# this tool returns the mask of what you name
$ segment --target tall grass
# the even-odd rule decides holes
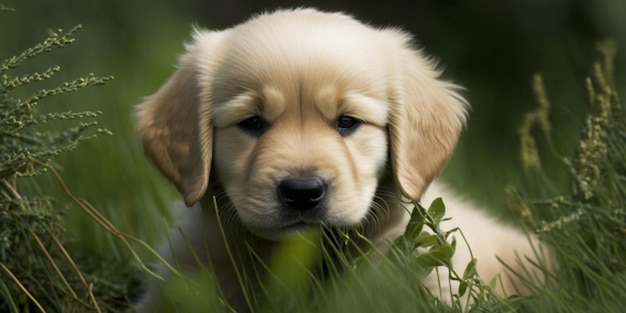
[[[561,312],[623,312],[626,308],[624,300],[626,289],[626,177],[626,116],[613,82],[613,59],[616,48],[611,41],[597,45],[605,58],[594,65],[591,77],[586,79],[587,92],[591,113],[587,118],[577,150],[573,156],[561,158],[570,173],[570,192],[546,199],[524,200],[514,188],[508,190],[512,201],[541,236],[550,243],[560,258],[560,270],[556,278],[557,286],[551,290],[549,298],[555,305],[555,310]],[[540,112],[546,112],[551,104],[544,96],[545,88],[537,78],[536,84],[541,104]],[[532,171],[540,171],[540,164],[532,157],[525,157],[525,165]],[[534,148],[526,141],[527,145],[522,150],[525,155],[532,155]],[[545,136],[550,136],[549,127],[542,126]],[[529,134],[522,131],[524,137]]]
[[[76,148],[81,142],[110,133],[97,127],[97,122],[92,120],[101,113],[88,111],[41,113],[39,106],[48,98],[77,91],[84,88],[104,84],[112,77],[99,78],[92,75],[61,83],[56,87],[38,90],[26,98],[15,97],[16,90],[38,82],[51,80],[61,67],[53,66],[42,71],[19,75],[13,74],[25,61],[74,43],[73,35],[81,27],[77,27],[65,32],[56,30],[44,41],[15,56],[5,59],[0,66],[0,152],[0,311],[11,312],[52,311],[73,311],[100,310],[100,305],[109,308],[117,307],[114,302],[117,293],[112,297],[106,294],[116,287],[90,275],[81,264],[77,264],[67,250],[63,217],[64,211],[58,207],[56,200],[44,192],[39,193],[33,184],[33,177],[42,175],[52,169],[53,159]],[[46,125],[68,121],[71,126],[61,131],[53,131]]]
[[[115,224],[85,200],[75,195],[62,176],[65,169],[58,164],[59,159],[96,138],[113,134],[108,130],[100,128],[97,119],[103,113],[85,109],[76,113],[74,108],[60,112],[45,105],[56,99],[109,82],[114,77],[98,77],[92,74],[68,81],[59,80],[60,66],[55,65],[39,70],[31,70],[37,60],[75,43],[75,35],[83,27],[79,25],[67,31],[59,30],[49,32],[48,38],[16,55],[5,59],[0,66],[0,312],[88,312],[116,312],[128,307],[127,296],[135,283],[136,265],[132,265],[124,255],[133,256],[139,265],[143,265],[139,254],[155,253],[146,243],[117,229],[123,224],[118,218]],[[67,226],[73,224],[67,215],[82,215],[84,233],[75,231],[80,228],[74,225],[74,232],[67,232]],[[90,240],[96,246],[84,246]],[[135,252],[136,247],[144,247],[139,253]],[[11,11],[1,5],[0,11]],[[158,223],[164,224],[159,216]],[[110,254],[120,251],[116,256]]]

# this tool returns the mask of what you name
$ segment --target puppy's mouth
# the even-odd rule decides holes
[[[279,222],[272,223],[272,225],[268,225],[270,226],[265,229],[271,231],[286,232],[295,231],[305,229],[303,228],[319,227],[323,226],[327,224],[323,219],[297,218],[299,219],[286,219]]]
[[[280,226],[275,228],[276,231],[288,233],[298,231],[309,228],[315,228],[323,226],[323,223],[317,223],[301,221],[300,222],[296,222]]]
[[[339,224],[322,217],[318,218],[308,218],[304,217],[294,218],[293,217],[280,220],[264,226],[258,225],[252,226],[248,226],[249,230],[256,235],[265,239],[275,241],[279,241],[299,231],[303,231],[309,229],[319,229],[344,228],[345,225]]]
[[[299,230],[304,228],[317,227],[335,227],[340,226],[336,222],[328,220],[328,219],[324,217],[322,218],[301,218],[291,219],[287,220],[280,224],[276,225],[275,229],[280,230],[288,231],[293,230]]]

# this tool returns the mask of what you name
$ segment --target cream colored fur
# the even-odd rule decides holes
[[[345,15],[300,9],[260,15],[236,27],[223,31],[196,30],[179,61],[178,69],[158,91],[138,106],[138,129],[148,158],[180,191],[188,208],[179,208],[184,212],[178,228],[172,232],[172,243],[162,249],[164,257],[185,272],[194,272],[203,264],[213,268],[226,298],[236,310],[247,310],[237,278],[237,271],[245,273],[256,261],[249,257],[248,248],[254,249],[263,260],[269,261],[272,249],[281,238],[297,229],[322,223],[332,226],[358,230],[383,250],[385,243],[401,234],[408,218],[408,211],[398,200],[404,197],[418,202],[450,157],[466,118],[466,104],[453,84],[442,81],[433,63],[414,48],[409,35],[394,28],[377,29],[363,24]],[[515,249],[522,255],[532,255],[526,236],[498,222],[435,185],[428,193],[445,198],[454,226],[460,226],[470,242],[481,274],[487,279],[504,271],[495,255],[511,264],[516,264]],[[311,211],[298,211],[288,207],[276,194],[282,181],[295,177],[314,177],[325,184],[323,201]],[[135,306],[139,312],[151,312],[158,292],[158,282],[152,279],[149,293]],[[265,127],[259,134],[242,128],[242,122],[253,117],[261,118]],[[340,133],[337,122],[343,116],[359,123],[349,134]],[[469,254],[459,247],[454,264],[463,267],[469,260]],[[158,272],[168,278],[170,272],[159,264]],[[217,200],[219,214],[214,210],[213,197]],[[227,252],[227,247],[232,252],[234,263]]]

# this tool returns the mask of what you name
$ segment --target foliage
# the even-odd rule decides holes
[[[98,116],[100,112],[63,112],[41,113],[40,103],[50,97],[74,92],[80,89],[106,83],[111,77],[100,78],[93,75],[62,83],[55,87],[36,91],[31,96],[24,98],[16,96],[17,92],[43,81],[50,81],[61,68],[55,65],[43,71],[20,75],[13,74],[28,60],[74,43],[73,34],[79,30],[80,26],[67,31],[59,30],[51,33],[47,39],[17,55],[4,60],[0,66],[0,298],[0,312],[15,312],[51,311],[60,312],[109,311],[118,306],[115,301],[123,300],[126,291],[123,284],[116,284],[107,278],[93,275],[95,264],[90,264],[91,268],[73,259],[65,248],[66,244],[63,213],[57,200],[37,190],[33,178],[50,171],[58,175],[52,166],[54,158],[64,152],[71,151],[81,142],[110,133],[106,130],[98,128],[96,121],[82,122],[86,119]],[[75,124],[60,131],[52,130],[52,125],[63,122]]]
[[[554,288],[550,300],[557,304],[555,308],[562,312],[623,312],[626,307],[623,300],[626,287],[626,244],[624,240],[626,234],[626,118],[612,79],[615,48],[613,42],[605,42],[598,46],[604,57],[603,62],[594,64],[592,77],[586,80],[591,113],[588,117],[576,153],[571,157],[562,159],[570,173],[570,193],[542,200],[525,200],[514,187],[507,190],[512,201],[517,206],[533,228],[538,229],[539,234],[551,243],[560,258],[560,272],[556,279],[559,283],[558,288]],[[544,112],[550,107],[546,97],[539,97],[544,99],[540,110]],[[538,81],[535,89],[545,96],[545,87]],[[538,170],[538,162],[525,163],[530,170]],[[532,148],[528,150],[523,147],[524,155],[532,154]],[[549,135],[549,129],[542,127],[544,134]],[[525,160],[539,160],[536,158],[521,158]]]

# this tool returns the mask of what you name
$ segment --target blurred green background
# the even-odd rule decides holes
[[[566,175],[561,156],[571,155],[579,135],[587,108],[584,79],[590,72],[591,63],[599,58],[594,46],[601,40],[612,38],[617,43],[616,78],[618,91],[622,91],[626,74],[626,0],[466,0],[382,1],[360,0],[329,1],[182,0],[102,0],[38,0],[20,1],[3,0],[5,6],[14,8],[17,12],[0,14],[0,60],[17,54],[46,37],[49,30],[84,25],[73,46],[31,60],[23,71],[40,70],[59,64],[63,70],[51,84],[94,73],[100,76],[114,75],[116,79],[106,85],[47,100],[41,109],[55,111],[99,110],[104,113],[97,121],[115,134],[85,143],[74,152],[64,155],[58,163],[62,175],[73,193],[88,200],[118,227],[152,243],[164,232],[169,217],[168,208],[178,197],[173,188],[146,162],[134,132],[133,106],[157,89],[173,71],[173,66],[193,25],[218,29],[232,26],[246,19],[252,14],[281,7],[312,6],[325,10],[350,12],[359,19],[380,26],[399,26],[414,34],[427,54],[436,56],[445,70],[444,77],[466,87],[464,94],[472,105],[471,118],[453,159],[444,174],[446,180],[457,190],[501,215],[510,218],[516,215],[508,210],[504,189],[507,185],[516,184],[530,197],[555,193],[566,185]],[[519,158],[518,128],[525,113],[536,107],[531,85],[533,74],[543,73],[553,107],[550,118],[554,127],[551,148],[541,141],[546,182],[532,181],[522,168]],[[128,251],[118,246],[112,236],[106,234],[68,201],[51,177],[42,183],[46,193],[59,196],[60,202],[68,207],[67,227],[76,251],[123,260],[128,257]]]

